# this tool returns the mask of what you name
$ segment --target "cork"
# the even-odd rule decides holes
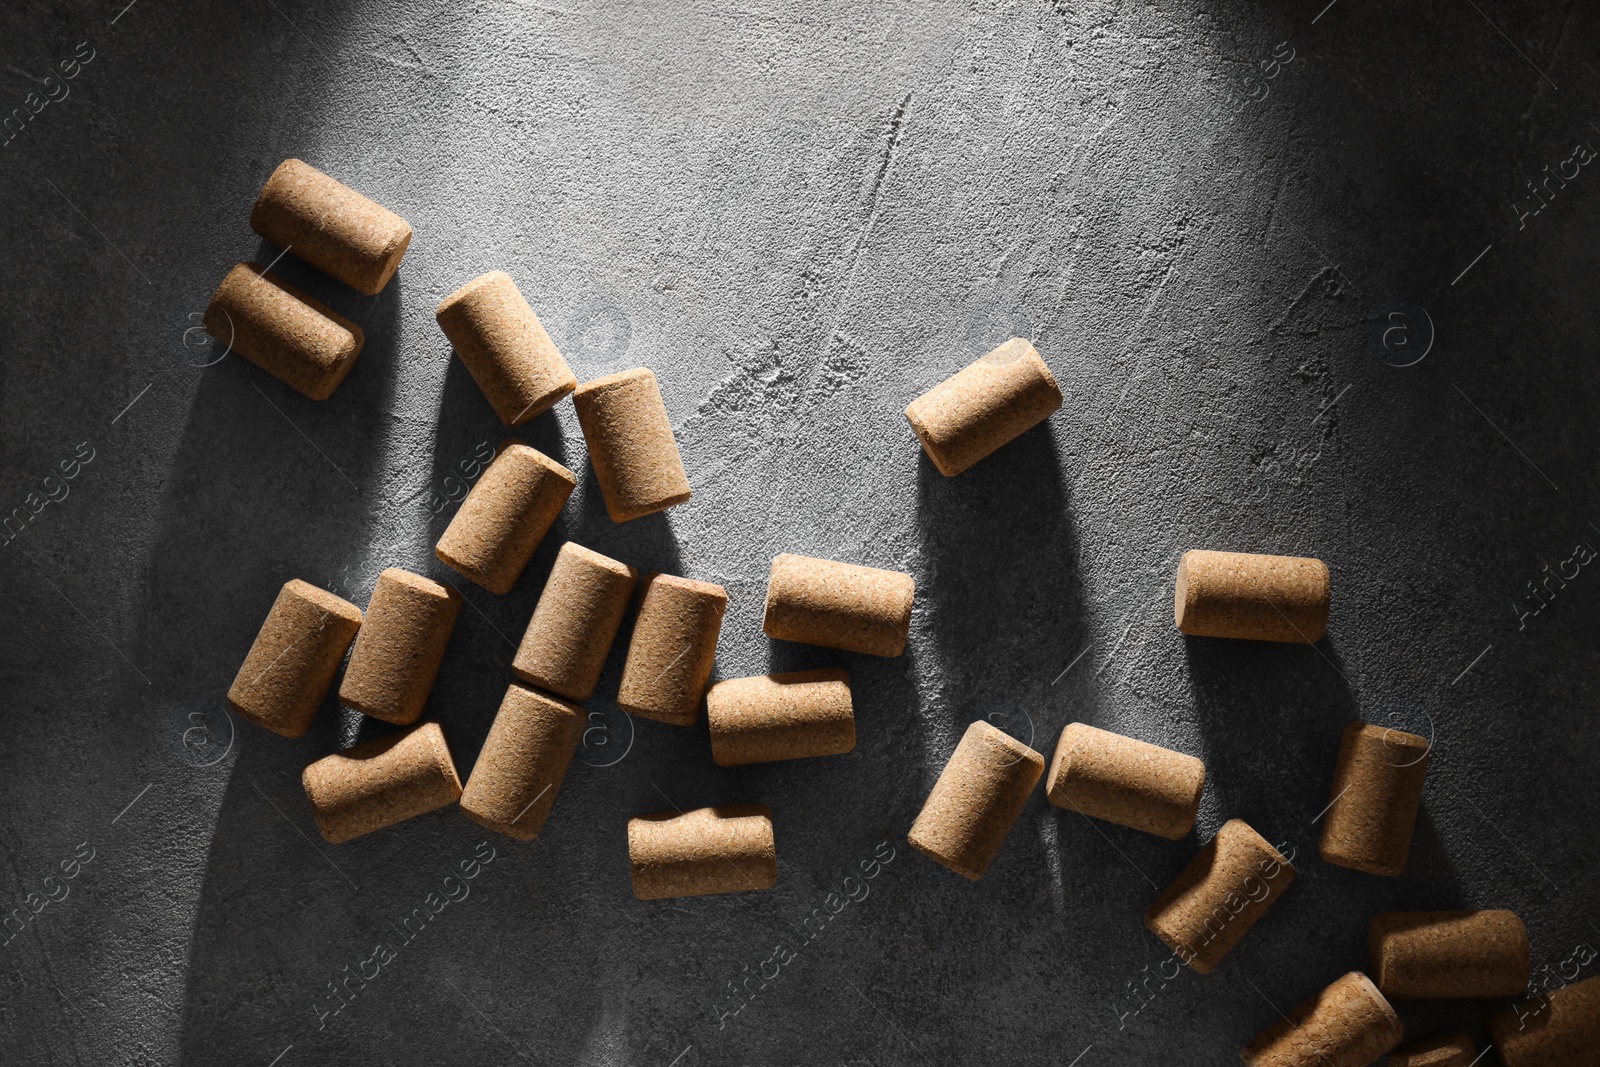
[[[723,680],[710,687],[705,697],[713,761],[726,767],[781,760],[844,754],[854,750],[855,732],[851,692],[847,673],[840,668],[820,669]]]
[[[1030,343],[1020,338],[1012,338],[918,397],[905,410],[905,416],[934,466],[945,476],[958,475],[1048,417],[1062,405],[1062,394],[1047,365]]]
[[[1330,601],[1330,581],[1327,566],[1318,559],[1190,549],[1180,559],[1175,584],[1175,619],[1178,630],[1188,635],[1311,644],[1321,639],[1326,630]]]
[[[886,657],[897,657],[904,651],[914,597],[914,581],[905,573],[782,553],[772,560],[764,608],[763,631],[769,637]]]
[[[251,212],[250,227],[260,236],[291,251],[293,255],[365,295],[377,295],[392,278],[412,238],[412,227],[396,214],[300,160],[291,158],[278,165],[263,187]]]
[[[1417,735],[1356,721],[1344,729],[1318,850],[1325,861],[1374,875],[1398,877],[1405,868],[1429,758],[1429,741]]]
[[[490,829],[522,841],[530,841],[540,833],[583,733],[586,715],[580,706],[513,684],[508,689],[459,801],[464,813],[474,821]]]
[[[776,884],[777,870],[771,810],[763,804],[709,806],[684,813],[668,812],[640,815],[630,819],[627,828],[632,887],[635,898],[646,900],[770,889]]]
[[[621,523],[675,506],[690,499],[691,492],[655,376],[648,369],[635,368],[586,382],[573,393],[574,404],[600,490],[612,521]]]
[[[230,708],[247,720],[283,736],[297,739],[305,733],[326,695],[347,649],[362,624],[362,612],[346,600],[295,578],[281,588],[226,696]]]
[[[312,763],[303,772],[302,781],[319,830],[329,843],[339,844],[456,802],[463,792],[440,726],[431,721],[357,745]]]
[[[350,371],[365,342],[361,327],[254,263],[239,263],[230,270],[214,293],[201,321],[206,332],[214,339],[312,400],[327,400]]]
[[[1242,1049],[1239,1056],[1246,1067],[1368,1067],[1400,1042],[1404,1035],[1404,1026],[1384,997],[1363,973],[1350,972],[1279,1020]]]
[[[1453,911],[1380,913],[1370,922],[1368,938],[1369,962],[1375,983],[1386,997],[1408,999],[1496,998],[1520,996],[1527,987],[1531,971],[1530,943],[1524,923],[1510,910]]]
[[[578,702],[591,696],[634,589],[637,575],[636,569],[570,541],[562,546],[512,663],[513,673],[522,681]]]
[[[724,588],[714,584],[662,574],[646,576],[617,698],[618,706],[631,713],[673,725],[691,725],[696,721],[712,667],[727,597]]]
[[[1145,925],[1201,975],[1212,971],[1292,883],[1296,873],[1290,862],[1245,822],[1234,818],[1223,825],[1216,835],[1180,872],[1174,881],[1158,896],[1144,916]]]
[[[1479,1052],[1471,1037],[1464,1033],[1455,1032],[1439,1035],[1435,1035],[1408,1042],[1391,1052],[1387,1061],[1387,1067],[1475,1067],[1479,1059]]]
[[[982,719],[971,723],[940,775],[909,832],[908,842],[928,857],[970,880],[979,880],[995,858],[1044,769],[1043,756]]]
[[[437,558],[473,582],[499,596],[509,593],[574,489],[577,480],[570,470],[537,450],[510,439],[500,444],[495,458],[479,476],[434,549]]]
[[[1491,1041],[1499,1052],[1504,1067],[1593,1067],[1600,1062],[1600,976],[1586,979],[1510,1007],[1489,1017],[1486,1026]]]
[[[537,417],[575,389],[575,376],[512,279],[503,271],[493,271],[473,279],[444,299],[436,309],[436,320],[504,425],[512,428]]]
[[[1064,727],[1046,778],[1047,798],[1056,806],[1176,841],[1190,831],[1197,813],[1205,780],[1204,762],[1194,757],[1077,722]]]
[[[388,568],[379,575],[339,690],[340,703],[370,717],[399,725],[410,725],[422,714],[461,607],[461,595],[450,587],[398,568]]]

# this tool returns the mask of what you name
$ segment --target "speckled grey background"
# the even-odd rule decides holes
[[[394,1064],[1219,1064],[1283,1010],[1363,961],[1366,920],[1385,907],[1510,906],[1526,917],[1538,970],[1599,944],[1596,651],[1600,573],[1580,561],[1600,540],[1594,488],[1600,179],[1575,145],[1600,145],[1599,16],[1588,6],[1473,0],[941,2],[631,3],[26,0],[0,12],[0,117],[23,109],[0,153],[0,493],[17,535],[0,548],[0,894],[0,1063],[33,1065]],[[604,516],[569,403],[521,435],[586,476],[515,592],[498,599],[473,586],[430,704],[466,774],[508,681],[511,653],[561,540],[728,587],[717,673],[840,663],[854,679],[860,745],[846,758],[719,770],[704,731],[628,721],[613,705],[621,643],[590,706],[593,725],[539,842],[497,840],[448,809],[338,848],[317,839],[297,778],[303,765],[373,730],[330,703],[308,736],[291,742],[228,718],[221,699],[278,585],[299,576],[361,602],[389,564],[449,578],[430,548],[454,508],[460,464],[503,431],[432,320],[440,297],[493,267],[517,279],[582,378],[641,363],[657,372],[696,495],[687,506],[618,528]],[[232,262],[272,255],[247,229],[250,202],[274,164],[295,154],[410,219],[417,236],[394,284],[365,299],[286,259],[283,273],[362,324],[368,347],[334,398],[313,404],[205,341],[198,314]],[[962,728],[986,716],[1046,752],[1074,718],[1203,755],[1211,772],[1197,833],[1175,844],[1057,811],[1037,791],[988,875],[973,885],[909,850],[903,836]],[[1299,880],[1216,974],[1142,983],[1170,955],[1139,921],[1152,897],[1224,819],[1237,816],[1297,850]],[[1183,640],[1169,616],[1174,559],[1191,546],[1316,554],[1333,568],[1330,636],[1315,649]],[[1409,871],[1386,881],[1322,864],[1314,852],[1340,727],[1357,715],[1437,738]],[[959,479],[934,474],[899,413],[909,399],[1011,333],[1033,336],[1067,394],[1056,417]],[[630,813],[748,799],[774,807],[781,877],[772,893],[642,904],[629,896],[623,824]],[[767,561],[782,550],[909,570],[919,584],[911,645],[896,661],[772,644],[758,629]],[[1483,1005],[1406,1005],[1409,1030],[1478,1025]]]

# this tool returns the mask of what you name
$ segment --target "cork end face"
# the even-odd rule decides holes
[[[570,469],[544,453],[514,438],[507,438],[498,445],[496,451],[496,462],[502,457],[510,456],[512,462],[537,466],[548,472],[568,485],[569,490],[576,487],[577,477]]]
[[[470,805],[470,801],[464,798],[459,804],[462,813],[471,821],[487,829],[522,842],[529,842],[537,838],[538,830],[531,831],[519,828],[511,824],[504,823],[477,812]]]
[[[562,545],[558,553],[558,557],[564,556],[580,561],[590,567],[603,571],[620,579],[636,580],[639,576],[637,569],[629,565],[599,553],[573,541],[568,541]]]
[[[642,367],[628,369],[585,382],[575,388],[574,393],[575,401],[619,387],[624,387],[640,381],[654,382],[655,376],[651,370]]]
[[[618,699],[617,706],[628,714],[669,725],[687,727],[697,725],[700,716],[698,704],[692,711],[682,714],[656,708],[648,707]]]
[[[1186,634],[1192,634],[1192,630],[1186,623],[1187,613],[1193,607],[1189,587],[1190,563],[1195,554],[1195,550],[1188,550],[1180,559],[1176,574],[1174,588],[1174,617],[1176,629]]]
[[[625,507],[616,505],[608,496],[605,501],[609,517],[615,523],[620,524],[663,511],[688,501],[691,497],[691,491],[687,490],[680,493],[671,495],[652,502],[646,506]]]
[[[1033,768],[1035,783],[1046,767],[1043,755],[987,721],[979,719],[970,724],[966,732],[966,736],[981,739],[990,745],[1002,749],[1010,759],[1006,766],[1024,763]]]
[[[506,428],[510,429],[525,425],[545,413],[574,391],[577,383],[575,377],[559,355],[555,359],[560,361],[563,372],[556,380],[552,387],[515,412],[504,412],[497,410],[497,414]]]
[[[421,596],[440,601],[455,602],[460,600],[460,594],[451,587],[414,573],[398,568],[390,567],[380,573],[379,582],[393,584]]]
[[[434,549],[436,558],[475,584],[498,596],[502,596],[511,592],[521,572],[508,576],[491,573],[476,567],[454,555],[447,546],[443,538]]]
[[[475,277],[441,300],[436,307],[435,316],[441,327],[449,332],[446,321],[459,305],[484,289],[508,286],[515,287],[514,282],[506,272],[497,269]]]
[[[394,233],[383,249],[381,255],[382,268],[373,278],[362,280],[362,284],[353,287],[366,296],[377,296],[392,280],[397,271],[413,237],[411,225],[397,215],[393,215],[397,225]]]
[[[977,869],[966,866],[942,853],[933,842],[924,840],[914,825],[907,837],[908,843],[916,850],[947,869],[952,871],[973,882],[979,881],[987,868]]]
[[[240,700],[239,683],[235,683],[226,696],[226,703],[231,711],[247,722],[285,738],[294,739],[304,736],[310,726],[310,718],[296,727],[278,720],[263,717]]]
[[[968,465],[958,465],[949,459],[932,436],[931,431],[922,417],[919,406],[920,400],[914,402],[905,409],[905,416],[913,431],[925,455],[939,473],[946,477],[954,477],[967,469]]]
[[[1318,854],[1324,862],[1378,877],[1399,877],[1404,873],[1405,863],[1396,864],[1375,863],[1370,858],[1353,854],[1337,847],[1324,839],[1319,843]]]
[[[359,626],[363,618],[362,612],[352,603],[334,594],[299,579],[291,579],[282,587],[282,591],[302,599],[348,623]]]

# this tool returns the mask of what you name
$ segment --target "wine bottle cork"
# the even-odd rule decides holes
[[[437,544],[434,553],[444,563],[497,596],[509,593],[574,489],[577,480],[570,470],[537,450],[510,439],[500,445],[495,458],[480,475]]]
[[[504,425],[514,427],[530,421],[573,391],[577,384],[575,376],[510,276],[502,271],[493,271],[473,279],[444,299],[436,309],[436,320]]]
[[[1144,924],[1198,973],[1212,972],[1291,884],[1296,873],[1289,861],[1244,821],[1230,819],[1156,899],[1144,916]]]
[[[425,722],[386,736],[376,738],[309,764],[301,778],[319,830],[329,843],[339,844],[456,802],[463,792],[441,729],[437,723]]]
[[[783,553],[772,560],[763,614],[763,633],[773,638],[886,657],[899,656],[904,650],[909,628],[915,585],[909,574]]]
[[[562,546],[513,661],[512,670],[520,680],[576,701],[584,701],[591,696],[634,589],[637,576],[636,569],[570,541]]]
[[[855,746],[855,731],[851,693],[847,673],[837,667],[718,681],[705,694],[713,761],[723,767],[849,753]]]
[[[1528,934],[1520,918],[1510,910],[1479,910],[1473,911],[1403,912],[1380,913],[1370,922],[1368,940],[1369,960],[1374,980],[1386,997],[1404,999],[1440,999],[1517,997],[1526,990],[1531,972],[1531,954]]]
[[[572,396],[598,484],[611,519],[619,524],[689,501],[691,492],[662,397],[652,371],[637,367],[583,383]]]
[[[470,819],[492,830],[525,842],[534,839],[541,831],[584,731],[585,715],[580,706],[512,684],[507,691],[459,802]]]
[[[1326,564],[1317,559],[1190,549],[1180,559],[1175,585],[1175,620],[1178,629],[1186,635],[1313,644],[1325,635],[1330,603],[1330,579]]]
[[[1423,790],[1431,742],[1417,735],[1356,721],[1344,729],[1318,850],[1326,862],[1371,874],[1392,877],[1399,876],[1405,867]]]
[[[1174,840],[1187,835],[1197,814],[1205,778],[1204,762],[1194,757],[1077,722],[1064,727],[1046,779],[1047,798],[1055,805],[1093,817]]]
[[[1471,1037],[1464,1033],[1455,1032],[1439,1035],[1435,1035],[1408,1042],[1391,1052],[1387,1061],[1387,1067],[1475,1067],[1479,1059],[1479,1052]]]
[[[261,237],[290,251],[293,255],[365,295],[375,295],[385,287],[394,274],[413,237],[410,225],[400,216],[300,160],[291,158],[278,165],[263,187],[250,215],[250,227]]]
[[[906,417],[929,459],[944,476],[958,475],[1048,417],[1062,405],[1062,394],[1047,365],[1031,344],[1020,338],[1012,338],[918,397],[905,410]]]
[[[350,371],[365,342],[361,327],[254,263],[239,263],[229,271],[211,298],[201,322],[209,336],[314,401],[328,398]]]
[[[629,820],[627,829],[632,888],[636,899],[646,900],[771,889],[777,882],[777,870],[771,810],[763,804],[709,806],[684,813],[668,812],[639,815]]]
[[[1512,1006],[1489,1017],[1486,1027],[1505,1067],[1590,1067],[1600,1062],[1600,975],[1574,983]]]
[[[462,597],[453,588],[398,568],[388,568],[379,575],[338,694],[342,704],[373,718],[399,725],[410,725],[421,716],[460,610]]]
[[[940,775],[909,832],[908,841],[916,849],[951,870],[973,881],[981,879],[1000,849],[1044,769],[1043,756],[982,719],[971,723]]]
[[[285,737],[298,738],[305,733],[329,690],[343,657],[362,624],[362,612],[346,600],[295,578],[282,586],[227,694],[228,705],[245,719]]]
[[[712,667],[727,597],[724,588],[714,584],[662,574],[647,575],[617,697],[618,706],[631,713],[668,724],[691,725],[696,721]]]
[[[1396,1013],[1371,981],[1359,972],[1349,972],[1274,1024],[1243,1048],[1239,1055],[1246,1067],[1368,1067],[1403,1040],[1404,1028]]]

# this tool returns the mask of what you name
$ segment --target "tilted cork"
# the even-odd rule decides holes
[[[1531,953],[1528,935],[1522,920],[1510,910],[1457,911],[1380,913],[1370,922],[1368,938],[1369,962],[1374,981],[1387,997],[1405,999],[1434,999],[1516,997],[1526,991],[1531,971]]]
[[[495,458],[479,476],[434,549],[436,557],[473,582],[498,595],[509,593],[574,489],[577,480],[570,470],[537,450],[510,439],[500,444]]]
[[[541,831],[583,733],[585,718],[582,707],[514,684],[509,687],[459,802],[465,814],[476,822],[495,831],[523,841],[533,840]]]
[[[686,813],[670,812],[639,815],[628,821],[627,832],[633,894],[637,899],[646,900],[770,889],[776,884],[777,870],[771,812],[766,805],[744,804],[700,808]]]
[[[1062,395],[1047,365],[1027,340],[1012,338],[914,400],[904,412],[929,459],[944,476],[956,476],[1042,421],[1062,406]]]
[[[413,237],[410,225],[401,217],[301,160],[291,158],[278,165],[263,187],[250,215],[250,227],[261,237],[290,251],[294,256],[368,296],[378,294],[392,278]]]
[[[510,276],[502,271],[493,271],[470,281],[442,301],[436,309],[436,320],[504,425],[512,428],[535,418],[574,390],[577,384],[575,376]]]
[[[715,650],[727,601],[725,589],[715,584],[662,574],[650,574],[643,582],[643,593],[630,642],[617,699],[618,706],[631,713],[673,725],[692,725],[698,718],[700,706],[713,665]]]
[[[295,578],[281,588],[226,696],[230,708],[249,721],[288,738],[300,737],[307,731],[328,690],[344,656],[362,624],[362,612],[346,600]]]
[[[1180,559],[1175,584],[1175,619],[1178,630],[1188,635],[1311,644],[1321,639],[1326,630],[1330,604],[1330,580],[1327,565],[1317,559],[1191,549]]]
[[[1392,1051],[1387,1060],[1387,1067],[1475,1067],[1479,1060],[1479,1052],[1472,1038],[1465,1033],[1455,1032],[1439,1035],[1435,1035],[1408,1042]]]
[[[1356,721],[1349,724],[1343,732],[1328,808],[1324,816],[1319,851],[1324,861],[1371,874],[1390,877],[1399,876],[1405,868],[1424,785],[1430,750],[1430,741],[1418,735]]]
[[[1397,1015],[1372,982],[1360,972],[1350,972],[1276,1022],[1242,1049],[1239,1056],[1245,1067],[1368,1067],[1403,1039],[1404,1027]]]
[[[637,367],[584,383],[573,394],[574,404],[600,490],[612,521],[621,523],[672,507],[690,499],[691,492],[662,397],[652,371]]]
[[[1043,756],[987,722],[979,720],[970,724],[940,775],[909,832],[908,841],[916,849],[951,870],[971,880],[980,879],[995,858],[1044,769]]]
[[[241,263],[232,268],[213,295],[201,321],[209,336],[312,400],[328,399],[349,372],[364,343],[363,331],[355,323],[253,263]]]
[[[409,725],[421,716],[462,605],[460,594],[450,587],[398,568],[388,568],[379,575],[338,693],[341,704],[374,718],[399,725]]]
[[[1077,722],[1064,727],[1046,779],[1047,798],[1055,805],[1093,817],[1174,840],[1187,835],[1197,814],[1205,778],[1204,762],[1194,757]]]
[[[721,680],[705,693],[712,754],[717,765],[729,766],[848,753],[855,747],[855,731],[851,694],[847,672],[833,668]]]
[[[636,569],[569,541],[562,546],[511,666],[520,680],[578,702],[590,698],[632,595],[637,577]]]
[[[1486,1024],[1489,1037],[1499,1053],[1504,1067],[1593,1067],[1600,1062],[1600,975],[1565,986],[1543,995],[1514,1005],[1489,1017]]]
[[[310,764],[302,773],[302,782],[320,832],[329,843],[339,844],[456,802],[463,792],[441,729],[437,723],[427,722],[358,745]]]
[[[904,652],[914,596],[914,580],[905,573],[782,553],[772,560],[763,613],[763,631],[768,637],[893,658]]]
[[[1144,916],[1144,924],[1198,973],[1209,973],[1221,962],[1294,880],[1295,872],[1288,859],[1241,819],[1229,820],[1156,899]]]

